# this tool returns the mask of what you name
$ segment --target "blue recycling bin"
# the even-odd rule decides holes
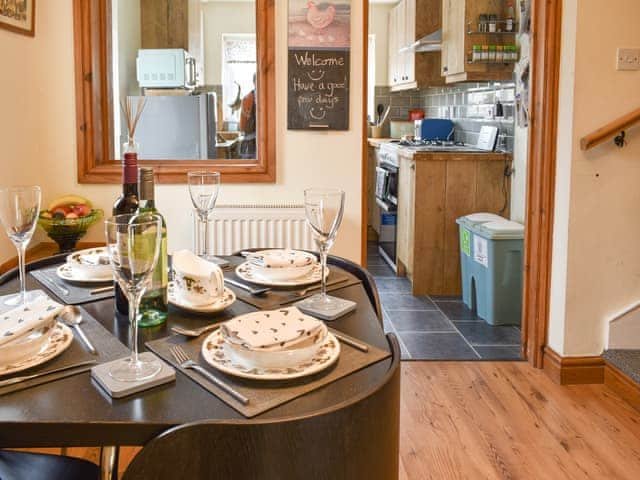
[[[522,280],[524,256],[524,226],[516,222],[507,220],[497,215],[485,213],[477,213],[458,218],[457,222],[459,226],[462,290],[463,301],[468,308],[476,311],[478,316],[491,325],[520,325],[522,310]]]

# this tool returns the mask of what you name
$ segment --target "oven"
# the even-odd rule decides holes
[[[375,191],[376,203],[380,209],[380,227],[378,243],[378,249],[380,254],[393,270],[396,271],[396,232],[397,216],[398,194],[398,180],[399,166],[393,161],[398,158],[388,154],[384,156],[376,168],[376,178]]]

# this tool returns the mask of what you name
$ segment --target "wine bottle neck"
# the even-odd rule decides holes
[[[138,177],[137,154],[135,153],[129,152],[124,154],[123,169],[123,185],[134,184],[132,185],[137,185]]]

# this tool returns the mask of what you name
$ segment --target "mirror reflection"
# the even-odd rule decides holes
[[[257,65],[255,23],[255,0],[112,0],[112,68],[113,72],[112,113],[114,156],[119,159],[128,136],[121,105],[129,96],[136,105],[139,96],[144,97],[145,105],[134,139],[139,145],[139,159],[146,160],[256,159],[257,107],[256,77]]]

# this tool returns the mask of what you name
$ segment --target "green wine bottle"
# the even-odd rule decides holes
[[[154,192],[154,172],[152,168],[142,166],[139,170],[139,203],[138,214],[153,214],[162,217],[162,236],[161,247],[156,267],[152,275],[152,279],[140,303],[138,322],[138,327],[150,327],[160,325],[166,321],[168,314],[167,288],[168,278],[167,237],[165,220],[155,207]]]

